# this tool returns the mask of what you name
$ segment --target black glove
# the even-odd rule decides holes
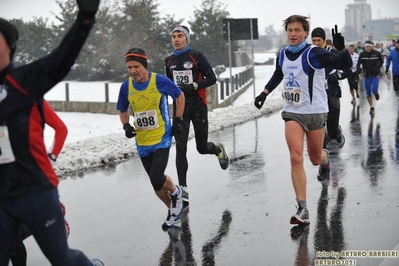
[[[339,79],[338,74],[336,71],[335,73],[329,74],[328,77],[328,81],[334,83],[338,82]]]
[[[267,97],[267,95],[263,90],[255,99],[254,105],[259,109],[261,109]]]
[[[184,92],[185,95],[192,95],[196,94],[196,88],[194,88],[193,82],[192,84],[181,84],[179,85],[180,89]]]
[[[84,18],[85,19],[90,19],[90,20],[94,19],[95,15],[98,10],[100,0],[76,0],[77,2],[78,7],[79,11],[78,16],[80,16]]]
[[[174,135],[178,135],[182,133],[183,131],[183,118],[181,117],[175,117],[173,124],[172,130],[172,134]]]
[[[385,71],[385,75],[387,75],[387,77],[389,73],[389,69],[388,67]]]
[[[133,126],[132,127],[129,123],[125,123],[123,126],[123,128],[125,131],[125,135],[127,138],[131,138],[136,136],[137,135],[135,130]]]
[[[338,51],[341,51],[345,49],[345,44],[344,37],[338,32],[338,28],[336,24],[335,27],[335,32],[333,28],[332,31],[333,44]]]

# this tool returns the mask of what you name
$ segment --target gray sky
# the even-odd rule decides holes
[[[290,15],[295,14],[306,15],[311,17],[311,28],[320,27],[332,28],[336,23],[340,29],[345,24],[345,9],[348,4],[354,3],[354,0],[314,1],[316,0],[291,0],[277,1],[273,4],[266,0],[218,0],[227,6],[226,10],[230,12],[231,18],[257,18],[259,33],[263,35],[265,26],[273,24],[275,30],[282,30],[282,21]],[[23,18],[26,22],[40,16],[54,20],[54,15],[50,12],[58,13],[59,9],[55,0],[0,0],[0,17],[9,19],[14,18]],[[176,19],[185,19],[185,21],[192,19],[194,10],[201,7],[202,0],[176,1],[178,0],[157,0],[159,7],[158,11],[170,15],[174,14]],[[378,19],[391,17],[399,17],[399,0],[366,0],[372,6],[372,19]],[[283,4],[278,6],[279,2]]]

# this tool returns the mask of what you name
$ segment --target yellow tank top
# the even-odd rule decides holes
[[[128,100],[133,110],[134,116],[134,123],[137,135],[136,136],[136,143],[141,146],[151,146],[160,143],[165,132],[165,123],[163,119],[162,112],[160,109],[160,104],[162,97],[162,95],[157,88],[156,83],[156,73],[151,73],[149,84],[144,90],[138,90],[135,88],[131,76],[129,79]]]

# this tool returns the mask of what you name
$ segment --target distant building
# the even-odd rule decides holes
[[[389,18],[374,20],[372,18],[371,5],[367,3],[367,0],[354,0],[354,4],[348,4],[345,13],[345,28],[344,30],[347,42],[352,42],[369,40],[380,41],[384,41],[399,38],[399,17],[393,18]]]
[[[399,17],[397,18],[387,19],[369,20],[365,22],[364,33],[365,40],[383,41],[394,39],[398,39],[399,37]]]
[[[354,39],[361,40],[367,39],[364,35],[364,30],[366,22],[367,21],[372,19],[371,5],[367,4],[367,0],[354,0],[354,4],[348,4],[345,13],[345,23],[347,30],[352,32],[350,33],[356,33],[357,36],[349,35],[355,37]]]

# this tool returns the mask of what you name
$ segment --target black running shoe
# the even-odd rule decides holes
[[[327,163],[324,165],[319,165],[319,169],[317,178],[319,181],[323,181],[328,179],[330,174],[330,166],[328,156],[329,158],[329,151],[325,149],[322,149],[326,152],[327,156]]]
[[[223,170],[226,170],[228,168],[229,164],[229,158],[225,151],[224,145],[221,143],[217,143],[216,146],[220,148],[221,151],[217,157],[219,161],[220,165]]]

